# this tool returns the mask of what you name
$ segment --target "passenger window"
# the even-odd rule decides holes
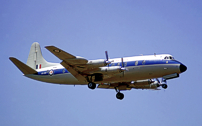
[[[117,66],[120,66],[120,63],[118,63]]]
[[[114,66],[115,64],[113,62],[111,66]]]

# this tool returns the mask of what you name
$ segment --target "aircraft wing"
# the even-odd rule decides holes
[[[155,84],[150,83],[146,82],[149,80],[145,79],[147,80],[139,80],[134,83],[128,82],[113,83],[105,84],[107,83],[103,84],[99,84],[97,88],[112,89],[118,88],[120,90],[131,90],[132,88],[137,89],[144,89],[155,90],[159,90],[157,85]]]
[[[13,57],[9,57],[9,58],[17,67],[20,71],[26,75],[29,74],[35,74],[38,72],[27,65],[17,59]]]
[[[45,48],[47,49],[57,57],[60,59],[65,61],[69,63],[74,65],[79,64],[85,64],[89,61],[86,59],[81,57],[75,56],[73,56],[73,55],[66,52],[54,46],[46,46]]]
[[[74,77],[78,79],[78,81],[85,82],[86,82],[86,80],[85,76],[81,74],[81,71],[76,67],[79,65],[85,65],[88,61],[88,60],[81,57],[75,56],[72,55],[54,46],[46,46],[45,48],[47,49],[57,57],[62,60],[61,65],[65,67]]]
[[[57,57],[62,60],[61,65],[65,67],[72,75],[80,81],[82,82],[86,82],[87,81],[87,77],[88,75],[92,75],[98,72],[98,74],[100,74],[107,75],[102,78],[104,79],[108,79],[112,77],[116,74],[117,74],[121,73],[116,69],[118,68],[114,68],[116,73],[110,72],[104,72],[107,70],[104,70],[102,71],[99,65],[100,62],[102,66],[105,63],[104,60],[98,60],[98,66],[96,62],[94,63],[91,62],[93,61],[88,62],[88,60],[84,58],[76,56],[75,56],[64,51],[54,46],[46,46],[45,48],[47,49]],[[99,73],[100,71],[104,73]]]

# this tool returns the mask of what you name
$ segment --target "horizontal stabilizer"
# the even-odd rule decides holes
[[[13,57],[9,57],[10,60],[17,66],[20,71],[26,75],[27,74],[34,74],[38,72],[36,71],[30,67],[23,63],[17,59]]]

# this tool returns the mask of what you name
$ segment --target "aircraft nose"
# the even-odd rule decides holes
[[[180,65],[180,69],[181,73],[186,71],[187,69],[187,67],[185,65],[181,64]]]

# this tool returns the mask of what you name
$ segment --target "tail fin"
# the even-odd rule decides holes
[[[37,73],[37,71],[31,68],[17,59],[13,57],[9,57],[10,60],[17,66],[19,70],[22,70],[20,71],[26,75],[27,74],[33,74]]]
[[[56,63],[50,63],[45,60],[42,55],[40,46],[38,42],[34,42],[31,46],[30,52],[28,57],[27,62],[26,64],[33,69],[40,69],[46,67],[48,67],[56,65]]]

